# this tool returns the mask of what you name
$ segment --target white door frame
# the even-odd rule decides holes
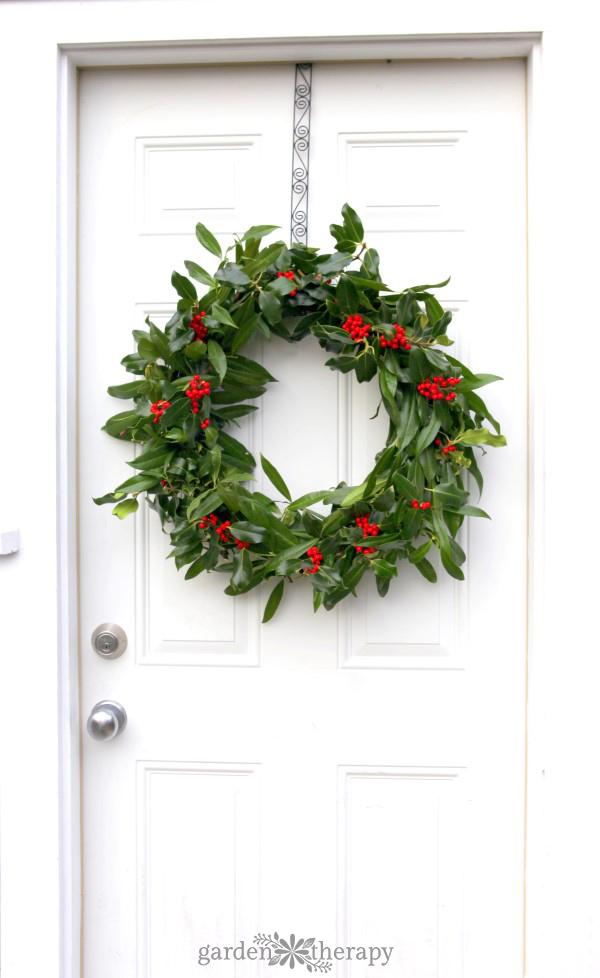
[[[432,59],[520,57],[528,60],[528,119],[535,117],[534,98],[540,39],[539,35],[525,34],[506,38],[493,37],[467,38],[397,38],[338,40],[314,39],[307,43],[299,41],[232,42],[129,47],[85,45],[61,49],[61,89],[60,112],[62,137],[59,152],[59,171],[62,175],[61,240],[61,292],[64,304],[60,325],[63,379],[58,388],[65,400],[61,414],[61,505],[62,524],[61,543],[64,610],[62,621],[64,648],[71,649],[71,662],[66,663],[62,687],[65,698],[61,720],[63,737],[62,844],[63,876],[62,894],[64,931],[61,938],[67,976],[77,978],[79,958],[79,900],[73,898],[80,890],[74,883],[79,880],[79,804],[78,731],[73,730],[72,719],[76,715],[78,664],[75,658],[77,643],[68,640],[76,633],[77,582],[75,578],[75,554],[71,552],[75,538],[76,488],[76,432],[71,422],[74,413],[76,382],[73,354],[76,344],[76,229],[73,223],[76,199],[76,178],[73,166],[76,160],[77,132],[76,106],[78,71],[86,67],[206,63],[348,61],[354,59]],[[535,496],[541,489],[533,481],[530,497],[531,511],[536,513],[541,501]],[[530,401],[530,423],[532,431],[537,421]]]
[[[38,85],[53,85],[58,77],[58,113],[54,125],[58,156],[39,165],[57,171],[56,250],[46,228],[46,241],[57,260],[57,431],[56,478],[58,531],[55,556],[57,564],[57,680],[34,717],[27,716],[29,732],[24,764],[36,754],[31,742],[49,742],[47,758],[57,745],[52,732],[58,725],[58,797],[51,773],[38,783],[39,817],[27,819],[19,832],[19,798],[4,791],[3,816],[2,859],[3,978],[23,978],[31,973],[30,945],[40,940],[37,913],[45,907],[43,966],[49,978],[76,978],[79,974],[79,741],[76,522],[76,241],[77,75],[80,68],[91,67],[196,63],[423,58],[427,59],[523,57],[528,65],[528,158],[530,413],[528,727],[527,978],[546,978],[560,974],[552,969],[548,933],[559,920],[543,923],[549,906],[548,882],[557,872],[556,885],[560,886],[560,852],[546,848],[548,803],[544,794],[544,771],[559,756],[560,747],[547,733],[546,713],[556,693],[557,677],[544,671],[548,637],[544,616],[549,573],[544,574],[544,539],[546,535],[544,417],[545,404],[543,342],[547,329],[545,291],[551,284],[544,270],[549,247],[542,221],[549,202],[542,157],[551,150],[551,135],[544,121],[544,99],[548,84],[541,73],[544,38],[540,32],[435,33],[436,13],[421,16],[427,30],[409,35],[295,38],[291,20],[283,31],[287,39],[187,41],[157,40],[146,43],[122,43],[118,10],[114,9],[95,31],[106,43],[63,42],[72,35],[61,12],[55,24],[47,21],[43,49],[55,53],[38,66]],[[47,871],[41,870],[35,897],[23,876],[32,848],[47,855]],[[23,722],[23,699],[8,697],[3,716],[7,731],[18,730]],[[177,4],[162,4],[162,26],[168,25],[169,7],[183,38],[190,34]],[[577,969],[577,950],[573,948],[573,971],[562,978],[587,978],[593,974],[591,957],[581,958],[583,968]],[[19,4],[17,14],[37,17],[37,5]],[[562,844],[567,848],[568,827],[563,826]],[[569,933],[555,940],[569,946]],[[171,24],[161,37],[174,37]],[[49,2],[45,8],[70,7]],[[27,916],[27,908],[33,907],[34,919]],[[571,717],[577,716],[577,706],[572,704]],[[553,23],[555,43],[560,31]]]

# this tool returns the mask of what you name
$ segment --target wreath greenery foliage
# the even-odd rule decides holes
[[[163,331],[147,319],[148,330],[133,330],[137,350],[120,361],[136,380],[107,389],[113,397],[133,400],[133,407],[108,419],[104,431],[144,447],[128,464],[137,472],[96,503],[115,503],[113,511],[120,519],[138,510],[138,495],[146,493],[173,545],[170,555],[188,580],[203,571],[219,570],[231,575],[226,594],[241,595],[268,579],[275,580],[262,620],[269,621],[281,601],[285,583],[306,575],[312,583],[314,608],[330,609],[354,591],[365,573],[374,573],[380,595],[385,596],[400,559],[406,559],[432,583],[437,575],[427,556],[432,547],[439,549],[443,568],[460,581],[465,555],[455,538],[465,517],[488,515],[469,503],[468,472],[481,492],[483,483],[475,451],[477,447],[506,445],[499,426],[476,390],[501,377],[474,373],[448,353],[450,315],[430,291],[448,284],[416,286],[395,294],[380,278],[378,253],[365,245],[362,221],[347,203],[342,210],[342,223],[330,226],[337,250],[321,254],[318,249],[279,241],[261,248],[262,238],[277,229],[272,226],[253,226],[222,254],[219,242],[202,223],[195,228],[200,245],[221,261],[213,276],[193,261],[185,261],[189,278],[173,271],[172,283],[179,297],[176,311]],[[277,501],[248,487],[256,464],[249,450],[227,430],[256,408],[254,402],[274,379],[262,365],[240,352],[255,334],[296,342],[311,334],[332,355],[326,366],[344,373],[354,372],[360,384],[376,378],[389,422],[387,440],[361,485],[318,489],[294,500],[278,470],[261,454],[261,466],[281,498]],[[327,516],[311,508],[320,501],[332,506]],[[203,287],[200,297],[193,280]]]

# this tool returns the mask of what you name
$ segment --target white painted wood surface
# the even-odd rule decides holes
[[[528,56],[528,217],[530,372],[530,610],[528,688],[527,978],[596,978],[600,965],[600,915],[598,903],[600,792],[596,772],[600,720],[597,705],[600,665],[597,649],[597,585],[593,559],[600,543],[596,522],[584,534],[556,532],[565,519],[564,446],[577,458],[590,458],[588,426],[574,427],[548,371],[565,340],[564,305],[557,301],[557,283],[594,282],[597,272],[596,228],[600,219],[597,173],[598,132],[588,121],[596,115],[598,12],[585,0],[560,5],[536,0],[482,4],[472,0],[409,6],[383,1],[378,8],[347,0],[343,22],[333,5],[299,22],[297,8],[265,0],[258,18],[255,7],[231,0],[231,22],[224,26],[221,2],[206,0],[199,9],[184,0],[97,0],[93,3],[19,0],[0,6],[2,117],[11,150],[0,155],[3,230],[0,242],[3,281],[3,364],[17,364],[22,356],[23,331],[9,326],[23,321],[23,297],[32,294],[32,267],[24,257],[36,250],[35,290],[45,313],[27,319],[27,335],[46,374],[45,425],[32,453],[23,451],[22,431],[39,432],[39,404],[22,396],[22,371],[7,368],[3,374],[3,403],[19,405],[19,424],[4,431],[3,456],[17,462],[0,482],[0,507],[11,524],[22,527],[21,553],[0,565],[0,597],[4,624],[0,662],[0,756],[1,966],[3,978],[29,978],[34,956],[49,978],[78,976],[78,814],[77,601],[74,554],[74,313],[76,78],[78,66],[272,60],[460,58]],[[592,417],[597,407],[594,386],[579,391],[581,414]]]
[[[271,625],[261,627],[258,594],[234,601],[222,595],[223,580],[215,575],[188,582],[163,560],[164,542],[150,512],[122,524],[90,500],[126,476],[127,449],[98,430],[119,405],[102,392],[119,378],[117,362],[130,348],[130,332],[149,313],[160,325],[169,314],[171,268],[199,255],[192,228],[198,218],[221,234],[259,222],[288,224],[292,65],[93,72],[83,77],[80,110],[80,515],[82,706],[84,717],[98,698],[116,698],[127,708],[130,723],[122,738],[105,745],[83,738],[85,977],[193,975],[199,943],[230,943],[261,930],[307,930],[332,943],[395,945],[389,973],[402,978],[514,978],[521,974],[523,917],[526,523],[525,69],[520,61],[494,63],[318,65],[314,70],[310,224],[311,243],[327,243],[327,227],[346,198],[364,215],[368,238],[382,253],[386,277],[400,287],[453,274],[446,301],[454,311],[458,349],[476,369],[497,371],[507,379],[488,395],[509,436],[509,448],[486,456],[486,505],[496,519],[475,524],[468,533],[468,584],[426,585],[407,568],[385,602],[365,587],[353,607],[313,617],[307,587],[294,586]],[[297,348],[275,340],[260,353],[280,383],[267,393],[247,438],[284,472],[295,494],[343,479],[359,480],[380,442],[371,391],[351,386],[323,368],[324,354],[308,339]],[[132,640],[124,658],[103,662],[90,651],[89,634],[99,622],[118,620]]]

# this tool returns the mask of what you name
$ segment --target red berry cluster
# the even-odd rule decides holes
[[[442,449],[442,454],[447,455],[452,452],[456,451],[456,445],[446,444]],[[437,447],[442,447],[442,442],[440,439],[436,439],[435,443]]]
[[[452,392],[446,393],[445,390],[454,386],[460,383],[461,377],[450,377],[446,378],[440,375],[426,380],[421,383],[417,386],[417,390],[423,397],[434,400],[442,400],[451,401],[456,397],[456,393]]]
[[[368,515],[361,517],[357,517],[356,522],[357,526],[363,530],[363,537],[375,536],[379,534],[380,530],[380,526],[374,523],[370,523]],[[356,544],[356,551],[365,555],[369,555],[376,552],[376,547],[364,547]]]
[[[194,316],[190,323],[190,326],[193,330],[197,340],[205,341],[207,334],[207,329],[202,319],[206,316],[206,311],[201,311],[200,313]]]
[[[389,340],[384,336],[381,337],[380,346],[384,348],[388,347],[394,349],[398,349],[401,347],[406,350],[410,350],[411,344],[406,339],[404,328],[395,323],[393,324],[396,334],[393,340]]]
[[[414,509],[421,509],[425,510],[431,508],[431,503],[427,501],[419,503],[416,499],[413,499],[411,504]]]
[[[350,315],[342,325],[342,329],[349,333],[355,342],[361,342],[365,340],[371,328],[370,324],[364,323],[363,317],[357,314],[353,315]]]
[[[278,277],[285,277],[293,281],[295,278],[294,271],[290,269],[289,271],[283,272],[278,271],[277,274]],[[293,289],[289,294],[291,296],[295,296],[297,293],[297,289]]]
[[[201,422],[200,427],[201,429],[205,429],[209,426],[210,422],[211,421],[207,418]]]
[[[231,524],[231,520],[225,520],[219,524],[219,517],[214,513],[203,517],[198,523],[199,529],[205,529],[208,527],[213,526],[221,542],[225,544],[235,542],[239,550],[249,547],[249,543],[240,541],[235,536],[232,540],[228,535]]]
[[[198,524],[201,529],[205,529],[207,526],[211,525],[215,526],[218,522],[218,517],[214,513],[202,517]]]
[[[191,382],[189,387],[186,392],[186,396],[191,399],[193,413],[198,413],[199,409],[199,403],[204,397],[210,393],[210,384],[206,381],[200,379],[199,375],[196,374]]]
[[[307,555],[310,559],[312,563],[312,568],[306,570],[306,573],[313,574],[317,573],[319,569],[321,562],[323,558],[323,554],[319,552],[317,547],[313,546],[307,550]]]
[[[169,401],[164,400],[159,400],[151,405],[150,411],[154,416],[153,420],[155,424],[159,421],[169,407],[171,406]]]

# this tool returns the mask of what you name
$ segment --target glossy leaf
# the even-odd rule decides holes
[[[111,512],[121,520],[127,516],[137,511],[139,507],[138,499],[129,497],[119,502],[118,502]]]
[[[184,264],[188,272],[191,276],[193,278],[209,288],[213,288],[215,284],[215,280],[211,275],[195,262],[186,260]]]
[[[357,243],[362,243],[364,235],[364,228],[361,220],[355,210],[346,202],[342,208],[343,226],[349,238]]]
[[[200,221],[196,226],[196,236],[201,245],[212,254],[221,259],[222,253],[221,246],[215,237]]]
[[[262,620],[263,624],[271,620],[278,608],[283,596],[285,582],[282,578],[275,586],[271,592],[266,604]]]
[[[274,231],[279,229],[279,226],[267,225],[258,225],[250,228],[242,237],[241,241],[252,241],[261,239]]]
[[[265,528],[246,521],[240,521],[232,524],[230,528],[232,534],[241,541],[255,543],[262,543],[267,539],[268,533]]]
[[[311,506],[327,497],[330,491],[331,490],[318,490],[306,494],[293,501],[287,508],[290,511],[297,511]]]
[[[275,488],[285,496],[285,498],[291,501],[292,497],[288,488],[285,482],[278,471],[273,464],[268,461],[261,453],[261,463],[263,470]]]
[[[237,286],[244,286],[250,284],[250,278],[243,270],[240,265],[233,263],[227,263],[215,271],[215,277],[218,281]]]
[[[270,325],[275,325],[281,322],[282,314],[281,304],[275,296],[271,293],[261,291],[259,294],[258,304],[264,317]]]
[[[437,574],[433,566],[427,559],[424,558],[414,563],[416,567],[425,578],[431,583],[435,583],[437,580]]]
[[[206,344],[200,340],[196,340],[184,347],[183,352],[189,359],[196,360],[204,357],[207,350]]]
[[[348,280],[352,282],[355,287],[362,289],[371,289],[377,291],[391,291],[389,287],[382,282],[366,278],[350,273],[348,276]]]
[[[496,447],[502,447],[507,445],[505,436],[501,435],[495,435],[486,428],[476,428],[465,431],[457,440],[457,444],[474,445],[490,445]]]
[[[232,328],[237,329],[237,325],[227,310],[217,303],[213,303],[211,309],[211,313],[217,321]]]
[[[341,253],[336,252],[318,262],[319,273],[323,275],[334,274],[341,271],[344,268],[353,260],[353,255],[348,253]]]
[[[238,550],[233,559],[233,571],[231,579],[232,584],[238,589],[244,589],[250,582],[252,577],[253,571],[252,561],[247,549]]]
[[[190,300],[192,302],[197,300],[197,292],[192,282],[184,276],[181,275],[174,270],[171,277],[172,286],[173,285],[180,296],[184,299]]]
[[[207,344],[208,356],[210,362],[217,373],[220,381],[222,381],[227,371],[228,365],[227,358],[222,348],[215,340],[209,339]]]
[[[141,473],[133,476],[126,480],[118,486],[116,491],[121,492],[134,493],[141,492],[156,486],[160,483],[160,475],[146,474]]]

